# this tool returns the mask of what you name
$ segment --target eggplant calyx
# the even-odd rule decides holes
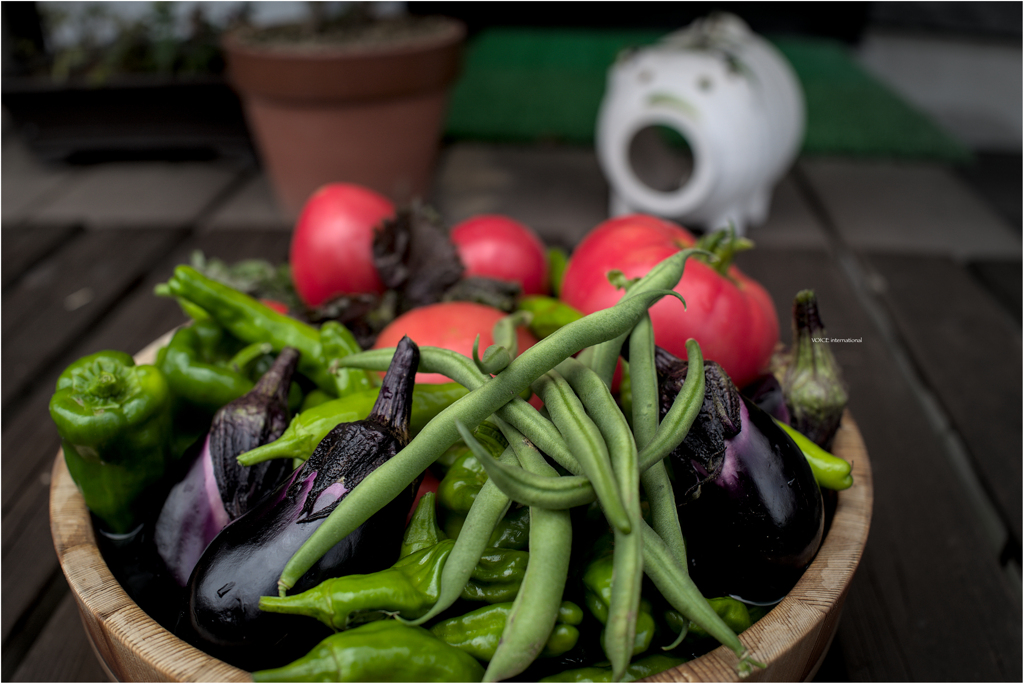
[[[681,470],[688,474],[690,484],[684,490],[683,498],[687,500],[699,497],[701,485],[717,478],[722,471],[727,446],[726,441],[737,435],[742,428],[741,407],[741,398],[737,389],[720,365],[712,361],[707,361],[704,367],[706,387],[701,409],[686,438],[675,452]],[[660,347],[656,347],[655,364],[658,375],[661,411],[663,416],[684,384],[689,365]]]
[[[233,521],[247,511],[249,501],[258,499],[260,488],[274,486],[285,472],[284,465],[256,465],[248,468],[237,463],[237,456],[261,445],[276,440],[288,426],[288,393],[300,354],[296,349],[286,346],[250,392],[222,407],[214,417],[209,435],[209,449],[216,483],[226,510]],[[273,475],[267,475],[271,471],[281,471]]]
[[[398,345],[371,413],[365,420],[339,424],[326,435],[302,467],[316,472],[311,490],[302,507],[299,522],[305,523],[326,518],[349,492],[378,467],[394,455],[409,442],[409,426],[416,372],[420,356],[418,348],[406,335]],[[317,510],[317,505],[322,495],[336,485],[342,485],[342,489],[333,501]]]

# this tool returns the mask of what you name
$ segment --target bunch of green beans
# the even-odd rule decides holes
[[[665,420],[658,424],[657,379],[653,372],[653,341],[647,309],[679,283],[690,249],[669,257],[631,287],[616,305],[568,324],[520,354],[498,343],[475,360],[447,350],[422,347],[419,371],[443,373],[471,391],[432,420],[403,450],[355,487],[286,565],[278,584],[282,596],[328,550],[403,490],[446,449],[462,437],[491,477],[473,504],[458,541],[444,567],[439,601],[417,624],[432,618],[453,604],[483,552],[490,534],[513,500],[530,507],[530,562],[498,647],[483,679],[494,682],[522,673],[540,653],[554,626],[567,579],[572,533],[568,509],[597,500],[615,533],[614,566],[611,601],[603,644],[617,682],[625,676],[632,651],[644,572],[649,575],[671,606],[735,651],[742,674],[753,664],[744,646],[695,588],[686,571],[685,551],[662,459],[683,440],[703,401],[703,363],[696,342],[687,345],[693,369]],[[633,432],[609,391],[610,378],[625,338],[630,337],[634,397]],[[496,460],[476,443],[470,431],[486,418],[496,422],[509,441],[509,449]],[[386,367],[394,350],[377,350],[341,358],[341,366],[379,370]],[[646,525],[640,514],[640,482],[655,510],[655,530]],[[544,401],[550,419],[529,405],[520,395],[532,387]],[[590,367],[571,357],[587,347]],[[544,459],[545,454],[571,474],[562,476]],[[509,330],[495,331],[496,340],[510,344]]]

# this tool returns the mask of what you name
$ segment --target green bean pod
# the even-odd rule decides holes
[[[409,623],[417,625],[423,624],[448,608],[458,600],[485,550],[495,527],[508,510],[511,501],[489,480],[481,489],[473,503],[442,571],[437,601],[427,613]],[[519,462],[510,446],[501,454],[499,462],[511,465]],[[475,443],[479,451],[490,457],[490,453],[473,438],[470,444]],[[478,459],[481,455],[474,451]]]
[[[604,633],[604,650],[612,665],[613,681],[621,681],[626,674],[635,641],[640,604],[643,575],[643,539],[640,529],[642,518],[639,496],[640,475],[636,442],[627,422],[615,402],[608,387],[597,374],[570,357],[556,367],[576,393],[585,409],[598,426],[606,442],[614,473],[632,529],[629,534],[614,529],[613,569],[608,617]]]
[[[520,431],[561,466],[576,475],[582,474],[582,470],[556,427],[520,396],[516,396],[496,412]],[[476,367],[472,359],[448,349],[426,346],[421,348],[420,371],[440,373],[471,390],[477,389],[490,379]],[[394,347],[370,351],[344,358],[339,362],[343,366],[386,371],[394,352]]]
[[[735,653],[739,659],[738,670],[741,677],[749,674],[752,666],[764,667],[764,665],[750,658],[749,652],[736,635],[703,596],[684,569],[680,567],[671,550],[650,526],[643,522],[641,530],[644,538],[644,570],[662,595],[674,609],[698,625]]]
[[[502,464],[485,452],[474,450],[474,454],[486,471],[491,482],[509,498],[521,504],[543,508],[547,510],[563,510],[591,503],[596,500],[595,492],[587,476],[566,476],[551,478],[536,475],[519,466]]]
[[[645,471],[655,463],[659,462],[681,444],[700,411],[705,393],[704,361],[700,346],[695,339],[689,339],[686,344],[689,371],[683,385],[661,423],[653,439],[640,449],[639,458],[641,472]]]
[[[587,414],[579,399],[562,376],[553,370],[533,383],[534,391],[540,396],[551,415],[553,421],[590,481],[608,521],[621,532],[629,533],[631,526],[612,468],[607,446],[599,428]]]
[[[497,648],[485,672],[484,681],[490,682],[503,680],[521,673],[541,654],[557,622],[568,573],[572,540],[572,525],[569,511],[551,511],[530,507],[530,557],[528,566],[517,596],[510,611]],[[498,423],[523,466],[535,474],[555,478],[559,474],[520,433],[499,419]],[[468,434],[464,427],[460,426],[460,430]]]
[[[646,290],[642,296],[627,296],[613,307],[599,311],[565,326],[521,354],[499,375],[445,409],[420,432],[404,449],[373,472],[348,494],[286,564],[278,583],[280,593],[286,593],[327,551],[400,493],[446,449],[459,439],[456,421],[476,426],[527,388],[534,381],[561,361],[582,349],[618,336],[630,330],[650,306],[667,294],[678,296],[674,291]],[[687,249],[672,256],[655,266],[649,277],[660,282],[667,270],[681,276],[684,264],[691,252]],[[647,276],[633,290],[641,288]]]
[[[654,334],[649,313],[641,318],[630,335],[629,350],[634,435],[638,446],[642,448],[652,441],[658,430],[660,409],[658,382],[654,359]],[[670,548],[683,568],[687,568],[686,549],[681,529],[673,490],[664,461],[659,461],[642,473],[641,481],[649,503],[653,527]]]

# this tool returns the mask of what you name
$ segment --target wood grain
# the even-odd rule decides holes
[[[249,674],[211,657],[178,639],[146,615],[117,584],[97,549],[87,509],[68,473],[60,451],[53,465],[51,492],[51,527],[58,558],[80,608],[86,630],[105,665],[120,681],[249,681]],[[740,637],[755,659],[767,664],[765,670],[755,670],[749,681],[793,681],[809,679],[816,671],[835,632],[846,594],[866,543],[871,520],[873,489],[870,461],[854,420],[846,413],[833,451],[853,464],[854,486],[841,493],[833,524],[815,560],[788,596],[775,608]],[[723,646],[708,655],[653,677],[649,681],[737,681],[735,655]],[[166,339],[165,335],[137,355],[138,363],[148,362]]]

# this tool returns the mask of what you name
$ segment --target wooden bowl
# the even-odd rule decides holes
[[[249,673],[224,663],[187,644],[160,626],[138,607],[113,577],[97,547],[88,509],[71,478],[60,451],[53,465],[50,499],[51,530],[59,562],[76,599],[86,632],[104,669],[114,681],[251,682]],[[767,665],[748,676],[749,681],[806,681],[815,675],[836,631],[843,603],[868,535],[872,505],[872,480],[869,460],[856,425],[849,413],[845,414],[833,451],[853,464],[854,486],[840,493],[833,523],[817,556],[788,596],[740,637],[755,658]],[[723,646],[700,658],[654,676],[648,681],[736,681],[736,656]],[[136,355],[137,363],[152,363],[158,348],[167,342],[170,332]]]

